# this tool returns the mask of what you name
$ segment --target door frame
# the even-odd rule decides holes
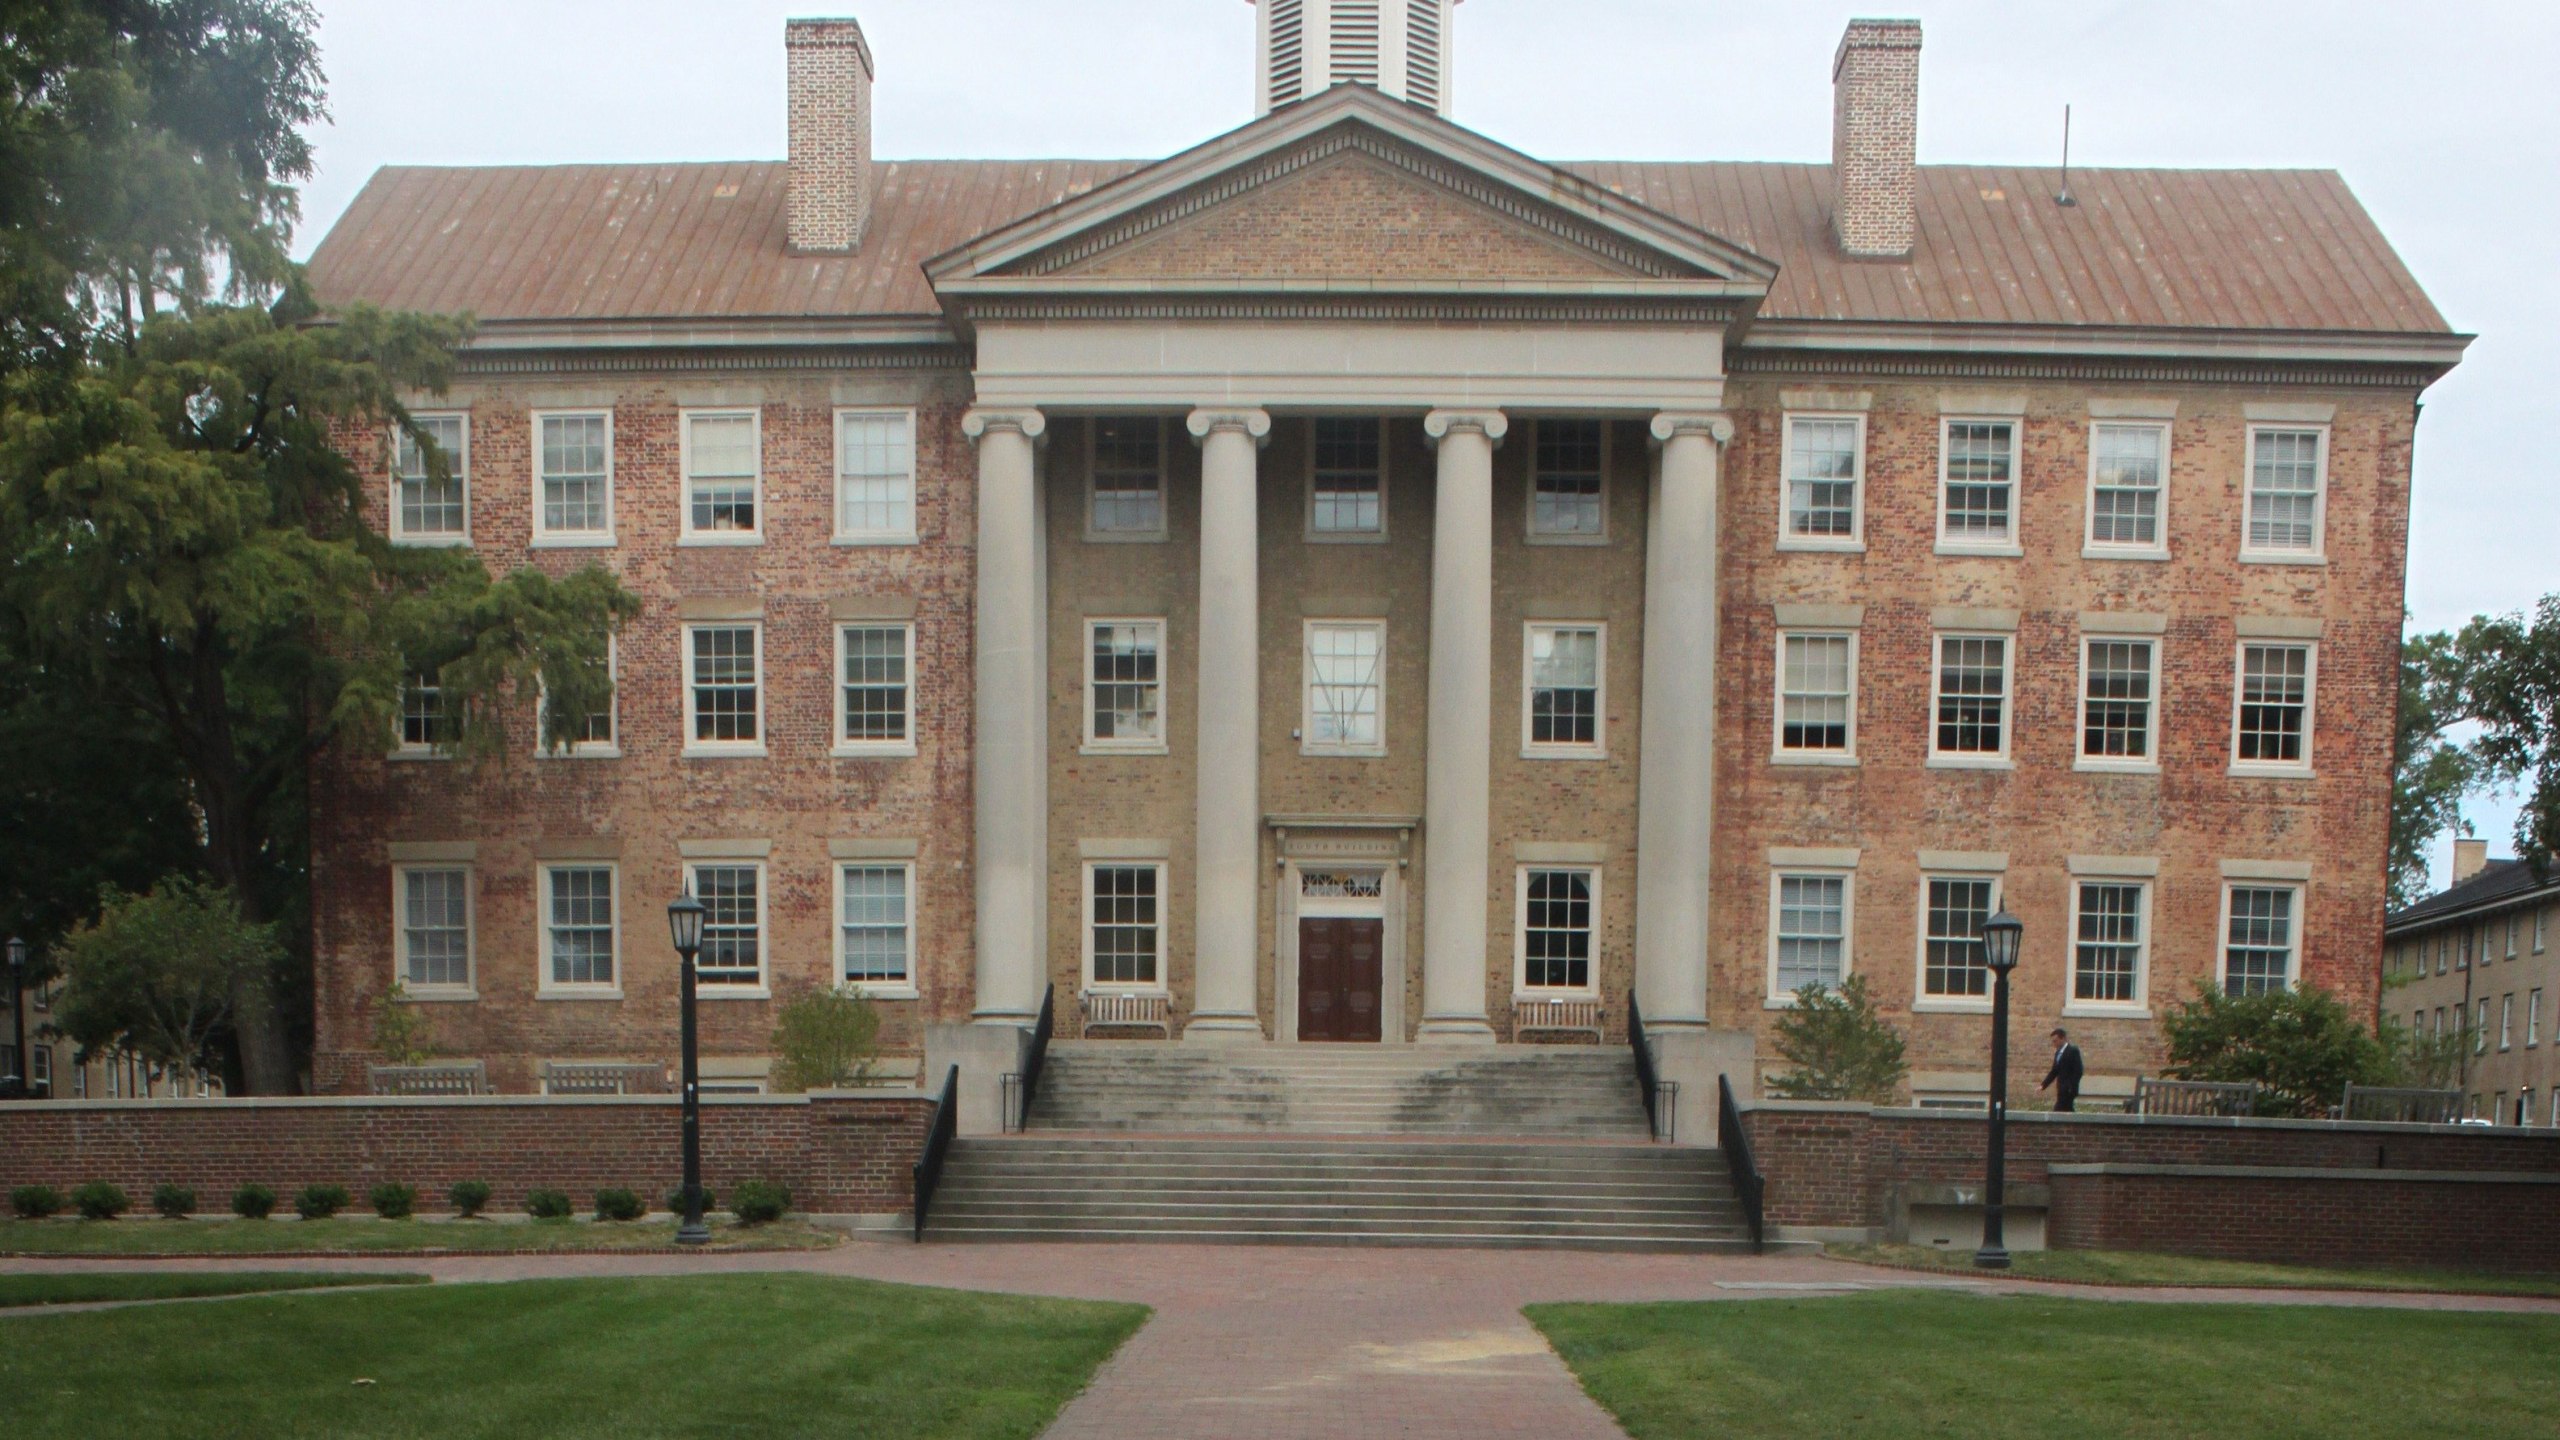
[[[1279,866],[1275,932],[1275,1034],[1280,1043],[1298,1043],[1299,983],[1299,922],[1302,917],[1335,916],[1381,920],[1381,1044],[1406,1043],[1405,1001],[1408,984],[1404,938],[1405,897],[1401,864],[1396,859],[1284,857]],[[1303,871],[1308,870],[1377,870],[1382,880],[1380,897],[1366,901],[1324,900],[1313,906],[1301,906]]]

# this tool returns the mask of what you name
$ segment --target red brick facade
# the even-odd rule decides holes
[[[2560,1227],[2548,1222],[2560,1190],[2560,1174],[2467,1176],[2359,1171],[2322,1174],[2212,1173],[2222,1167],[2158,1167],[2154,1173],[2117,1173],[2128,1166],[2057,1167],[2050,1177],[2052,1204],[2046,1239],[2055,1248],[2166,1252],[2235,1260],[2323,1265],[2350,1263],[2560,1273]]]

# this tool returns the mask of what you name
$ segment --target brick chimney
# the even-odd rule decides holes
[[[2457,837],[2454,842],[2451,880],[2453,885],[2459,885],[2480,873],[2487,864],[2487,840],[2479,838]]]
[[[871,145],[871,94],[874,72],[872,57],[855,19],[787,19],[786,24],[788,115],[788,242],[794,252],[845,253],[859,249],[873,200]]]
[[[1835,232],[1845,254],[1860,258],[1897,258],[1909,255],[1916,231],[1916,121],[1921,23],[1910,19],[1852,19],[1836,50],[1833,76],[1835,105],[1832,165]]]

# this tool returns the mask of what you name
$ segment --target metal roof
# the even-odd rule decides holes
[[[2505,902],[2523,899],[2560,889],[2560,870],[2537,876],[2529,862],[2513,858],[2488,860],[2482,870],[2460,883],[2425,898],[2386,917],[2386,933],[2405,930],[2434,921],[2496,907]]]

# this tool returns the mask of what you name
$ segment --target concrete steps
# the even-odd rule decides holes
[[[956,1241],[1160,1241],[1202,1243],[1456,1246],[1746,1252],[1748,1236],[1720,1152],[1658,1146],[1497,1140],[1479,1141],[1084,1136],[1034,1133],[956,1142],[928,1218],[927,1239]]]

